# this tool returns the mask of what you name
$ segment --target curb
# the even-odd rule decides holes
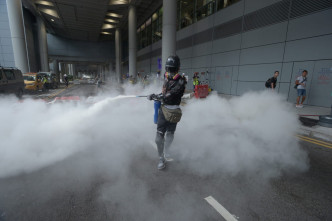
[[[301,126],[299,129],[299,133],[302,135],[308,136],[308,137],[320,139],[324,141],[331,142],[332,142],[332,135],[323,133],[308,129],[307,127]]]

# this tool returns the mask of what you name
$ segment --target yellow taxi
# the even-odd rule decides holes
[[[23,74],[24,82],[26,91],[27,90],[32,90],[37,91],[41,89],[43,89],[42,76],[37,74],[38,73],[25,73],[27,74]]]

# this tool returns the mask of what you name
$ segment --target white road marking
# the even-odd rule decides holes
[[[205,199],[213,208],[217,210],[217,212],[221,214],[226,221],[237,221],[237,219],[231,214],[220,204],[211,196],[207,197]]]

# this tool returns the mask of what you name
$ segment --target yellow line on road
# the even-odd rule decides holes
[[[322,141],[315,139],[299,135],[296,135],[299,139],[307,142],[315,144],[321,146],[325,147],[330,148],[332,149],[332,144],[327,142]]]
[[[322,143],[326,145],[332,145],[332,143],[326,142],[312,138],[301,135],[296,135],[300,138],[308,139],[313,141]]]
[[[50,99],[63,92],[67,89],[71,88],[73,85],[69,85],[68,87],[54,93],[49,96],[48,95],[48,99]]]

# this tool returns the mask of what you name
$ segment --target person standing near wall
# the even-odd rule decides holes
[[[276,88],[277,84],[277,78],[279,75],[279,71],[275,71],[274,74],[274,76],[270,78],[266,81],[265,86],[267,88],[269,88],[273,90]]]
[[[303,108],[303,102],[305,101],[306,95],[306,84],[308,71],[307,70],[303,70],[302,75],[298,77],[295,83],[295,87],[297,90],[298,97],[297,98],[296,103],[296,107],[299,108]],[[301,95],[302,96],[302,100],[300,104]]]
[[[193,78],[193,92],[195,92],[195,86],[198,85],[199,85],[200,81],[199,83],[199,79],[198,72],[195,72]]]

